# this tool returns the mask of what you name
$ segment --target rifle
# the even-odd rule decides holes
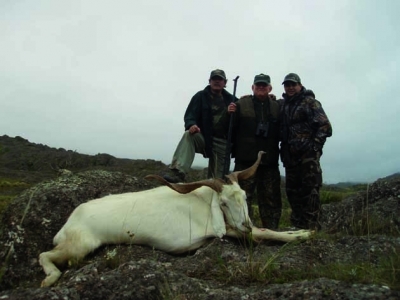
[[[225,156],[225,160],[223,172],[223,176],[228,174],[229,172],[231,157],[231,148],[232,132],[234,113],[231,113],[230,116],[229,126],[227,140]],[[234,84],[234,88],[233,93],[232,102],[234,102],[236,93],[237,83],[239,76],[237,76],[234,80],[233,78]]]

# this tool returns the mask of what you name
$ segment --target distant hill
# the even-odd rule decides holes
[[[393,179],[400,178],[400,172],[396,172],[398,173],[395,173],[391,175],[381,178],[377,179],[380,180],[388,180]]]
[[[34,183],[46,179],[54,177],[59,169],[67,169],[74,172],[92,169],[102,169],[110,171],[118,171],[141,177],[151,174],[157,174],[166,172],[169,168],[164,163],[150,159],[121,159],[105,153],[101,153],[94,155],[81,154],[75,151],[69,150],[62,148],[53,148],[46,145],[33,143],[22,137],[18,136],[14,138],[4,135],[0,137],[0,176],[22,179],[26,181]],[[206,173],[206,169],[199,167],[193,166],[192,170],[188,175],[187,180],[196,180],[204,177]],[[362,182],[340,182],[336,184],[326,184],[332,188],[347,188],[359,185],[363,186],[368,183]],[[400,176],[400,172],[388,176],[381,179],[388,179]],[[282,177],[282,184],[284,181],[284,177]]]
[[[161,174],[167,171],[169,167],[160,161],[149,159],[121,159],[105,153],[101,153],[94,155],[81,154],[75,151],[69,150],[62,148],[53,148],[46,145],[33,143],[22,137],[18,136],[14,138],[4,135],[0,137],[0,177],[7,178],[13,178],[25,181],[31,183],[36,183],[42,180],[55,177],[60,169],[67,169],[74,172],[89,170],[100,169],[108,171],[118,171],[139,177],[143,177],[149,174]],[[203,170],[194,170],[188,175],[188,179],[196,179],[203,174]]]
[[[363,185],[368,183],[366,182],[338,182],[340,183],[333,184],[329,184],[329,186],[341,188],[347,188],[358,185]]]

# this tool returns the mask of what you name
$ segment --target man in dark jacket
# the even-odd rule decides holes
[[[184,181],[185,175],[189,170],[193,162],[196,153],[201,153],[205,158],[209,158],[208,173],[208,178],[222,178],[224,166],[227,138],[229,127],[229,114],[227,108],[230,103],[234,101],[233,96],[225,90],[227,80],[224,70],[216,69],[211,72],[209,80],[209,84],[205,89],[198,92],[193,96],[187,108],[184,116],[185,128],[185,132],[177,147],[172,159],[170,167],[172,174],[163,177],[170,182],[177,182]]]
[[[252,204],[255,193],[257,194],[258,206],[263,227],[273,229],[278,228],[282,207],[280,185],[280,174],[278,165],[279,161],[279,105],[275,99],[275,96],[269,94],[272,89],[269,75],[261,74],[255,76],[253,85],[252,86],[253,96],[244,96],[235,104],[237,105],[234,122],[235,142],[232,156],[235,157],[235,171],[241,171],[251,166],[256,161],[258,152],[262,151],[266,152],[263,156],[255,176],[246,180],[240,182],[240,185],[246,192],[250,218],[253,218],[253,213]]]
[[[291,220],[292,225],[298,228],[309,229],[320,229],[319,219],[320,213],[320,203],[319,190],[322,184],[322,171],[320,165],[320,158],[322,154],[322,149],[327,137],[332,136],[332,128],[328,118],[323,109],[320,102],[316,100],[312,92],[310,93],[302,86],[300,77],[294,73],[289,73],[284,79],[283,83],[285,92],[282,100],[279,100],[281,107],[281,159],[285,168],[286,176],[286,191],[287,197],[292,209]]]

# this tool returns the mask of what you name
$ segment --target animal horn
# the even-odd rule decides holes
[[[178,184],[170,183],[160,176],[156,175],[148,175],[144,178],[147,180],[155,180],[159,182],[164,185],[165,185],[179,193],[184,194],[186,194],[203,186],[207,186],[219,193],[222,191],[223,182],[221,179],[205,180],[189,183],[182,183]]]
[[[239,182],[239,180],[244,180],[249,178],[254,175],[261,161],[262,155],[266,153],[263,151],[259,151],[257,160],[256,161],[252,166],[247,169],[241,171],[237,171],[227,175],[224,175],[232,182]]]

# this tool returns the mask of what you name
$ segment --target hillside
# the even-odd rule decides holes
[[[22,177],[29,182],[37,182],[41,180],[54,177],[59,169],[67,169],[74,172],[92,169],[102,169],[110,171],[119,171],[124,172],[141,177],[153,172],[158,172],[166,168],[165,164],[159,161],[150,160],[140,160],[120,159],[110,155],[102,153],[93,156],[78,153],[74,151],[61,148],[53,148],[46,145],[32,143],[21,137],[12,138],[4,135],[0,137],[0,176],[18,178]]]
[[[323,204],[322,230],[311,239],[300,243],[283,244],[278,242],[264,241],[258,244],[224,238],[211,240],[208,245],[189,255],[172,255],[147,247],[123,245],[111,245],[102,247],[79,263],[62,269],[63,275],[53,288],[38,288],[45,274],[37,262],[39,253],[51,249],[53,237],[76,206],[89,200],[111,194],[139,191],[152,188],[156,185],[143,179],[144,175],[163,172],[167,167],[159,161],[118,159],[107,154],[83,155],[69,150],[52,148],[44,145],[34,144],[20,137],[12,138],[3,135],[0,139],[0,178],[3,184],[1,191],[10,195],[10,203],[4,210],[1,221],[0,248],[1,275],[0,280],[0,299],[400,299],[400,176],[391,176],[381,179],[338,201]],[[202,170],[190,174],[190,180],[202,177]],[[73,174],[60,174],[59,169],[69,169]]]

